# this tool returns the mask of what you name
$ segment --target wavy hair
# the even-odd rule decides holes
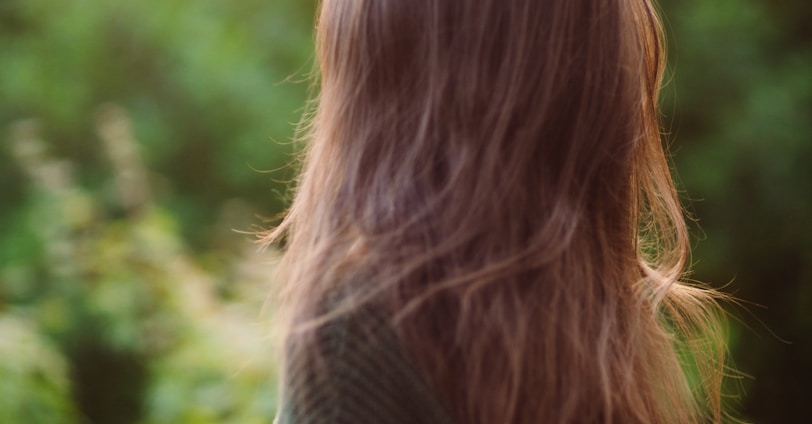
[[[716,292],[682,282],[689,248],[685,220],[671,177],[658,122],[658,98],[665,58],[661,26],[650,0],[322,0],[317,25],[317,54],[320,71],[317,105],[308,122],[302,168],[292,205],[280,226],[264,235],[265,243],[286,239],[284,303],[291,309],[288,337],[306,341],[313,328],[364,304],[373,303],[385,310],[397,335],[459,423],[607,422],[626,423],[689,423],[722,420],[721,389],[725,349]],[[334,292],[345,293],[337,307],[325,316],[320,304]]]

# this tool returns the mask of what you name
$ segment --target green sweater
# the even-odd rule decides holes
[[[340,423],[377,424],[386,423],[397,424],[452,423],[452,419],[419,370],[407,356],[398,339],[384,318],[369,308],[363,308],[330,322],[317,331],[315,342],[319,355],[311,355],[294,340],[288,343],[282,390],[282,403],[276,422],[280,424],[315,424]]]

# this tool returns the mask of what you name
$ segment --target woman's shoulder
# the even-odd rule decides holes
[[[294,335],[288,339],[283,382],[283,402],[280,418],[280,423],[450,423],[451,419],[438,398],[429,387],[423,375],[404,349],[395,333],[383,308],[369,303],[341,312],[315,328],[310,336],[300,338]],[[342,303],[327,302],[335,308]]]

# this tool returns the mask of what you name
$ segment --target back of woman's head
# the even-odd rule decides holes
[[[289,216],[270,238],[288,234],[288,298],[293,310],[293,325],[320,321],[320,301],[335,290],[346,292],[341,311],[374,301],[388,309],[399,337],[459,422],[697,422],[705,415],[719,421],[720,338],[715,331],[713,293],[678,283],[687,253],[685,227],[661,144],[656,109],[663,55],[659,24],[649,0],[322,0],[316,47],[321,71],[319,103],[311,122],[303,172]],[[685,358],[700,368],[701,384],[690,385],[685,373]]]

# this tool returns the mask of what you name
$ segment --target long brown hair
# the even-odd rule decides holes
[[[303,167],[294,202],[281,225],[265,237],[266,243],[286,237],[284,300],[292,311],[288,337],[306,340],[312,328],[362,304],[374,303],[386,311],[398,336],[458,423],[606,422],[629,423],[685,423],[721,420],[720,390],[724,351],[715,292],[682,283],[688,248],[686,227],[661,141],[657,108],[664,56],[660,24],[650,0],[322,0],[317,27],[317,53],[321,74],[317,107],[309,122]],[[323,300],[337,291],[345,293],[338,307],[324,316]]]

